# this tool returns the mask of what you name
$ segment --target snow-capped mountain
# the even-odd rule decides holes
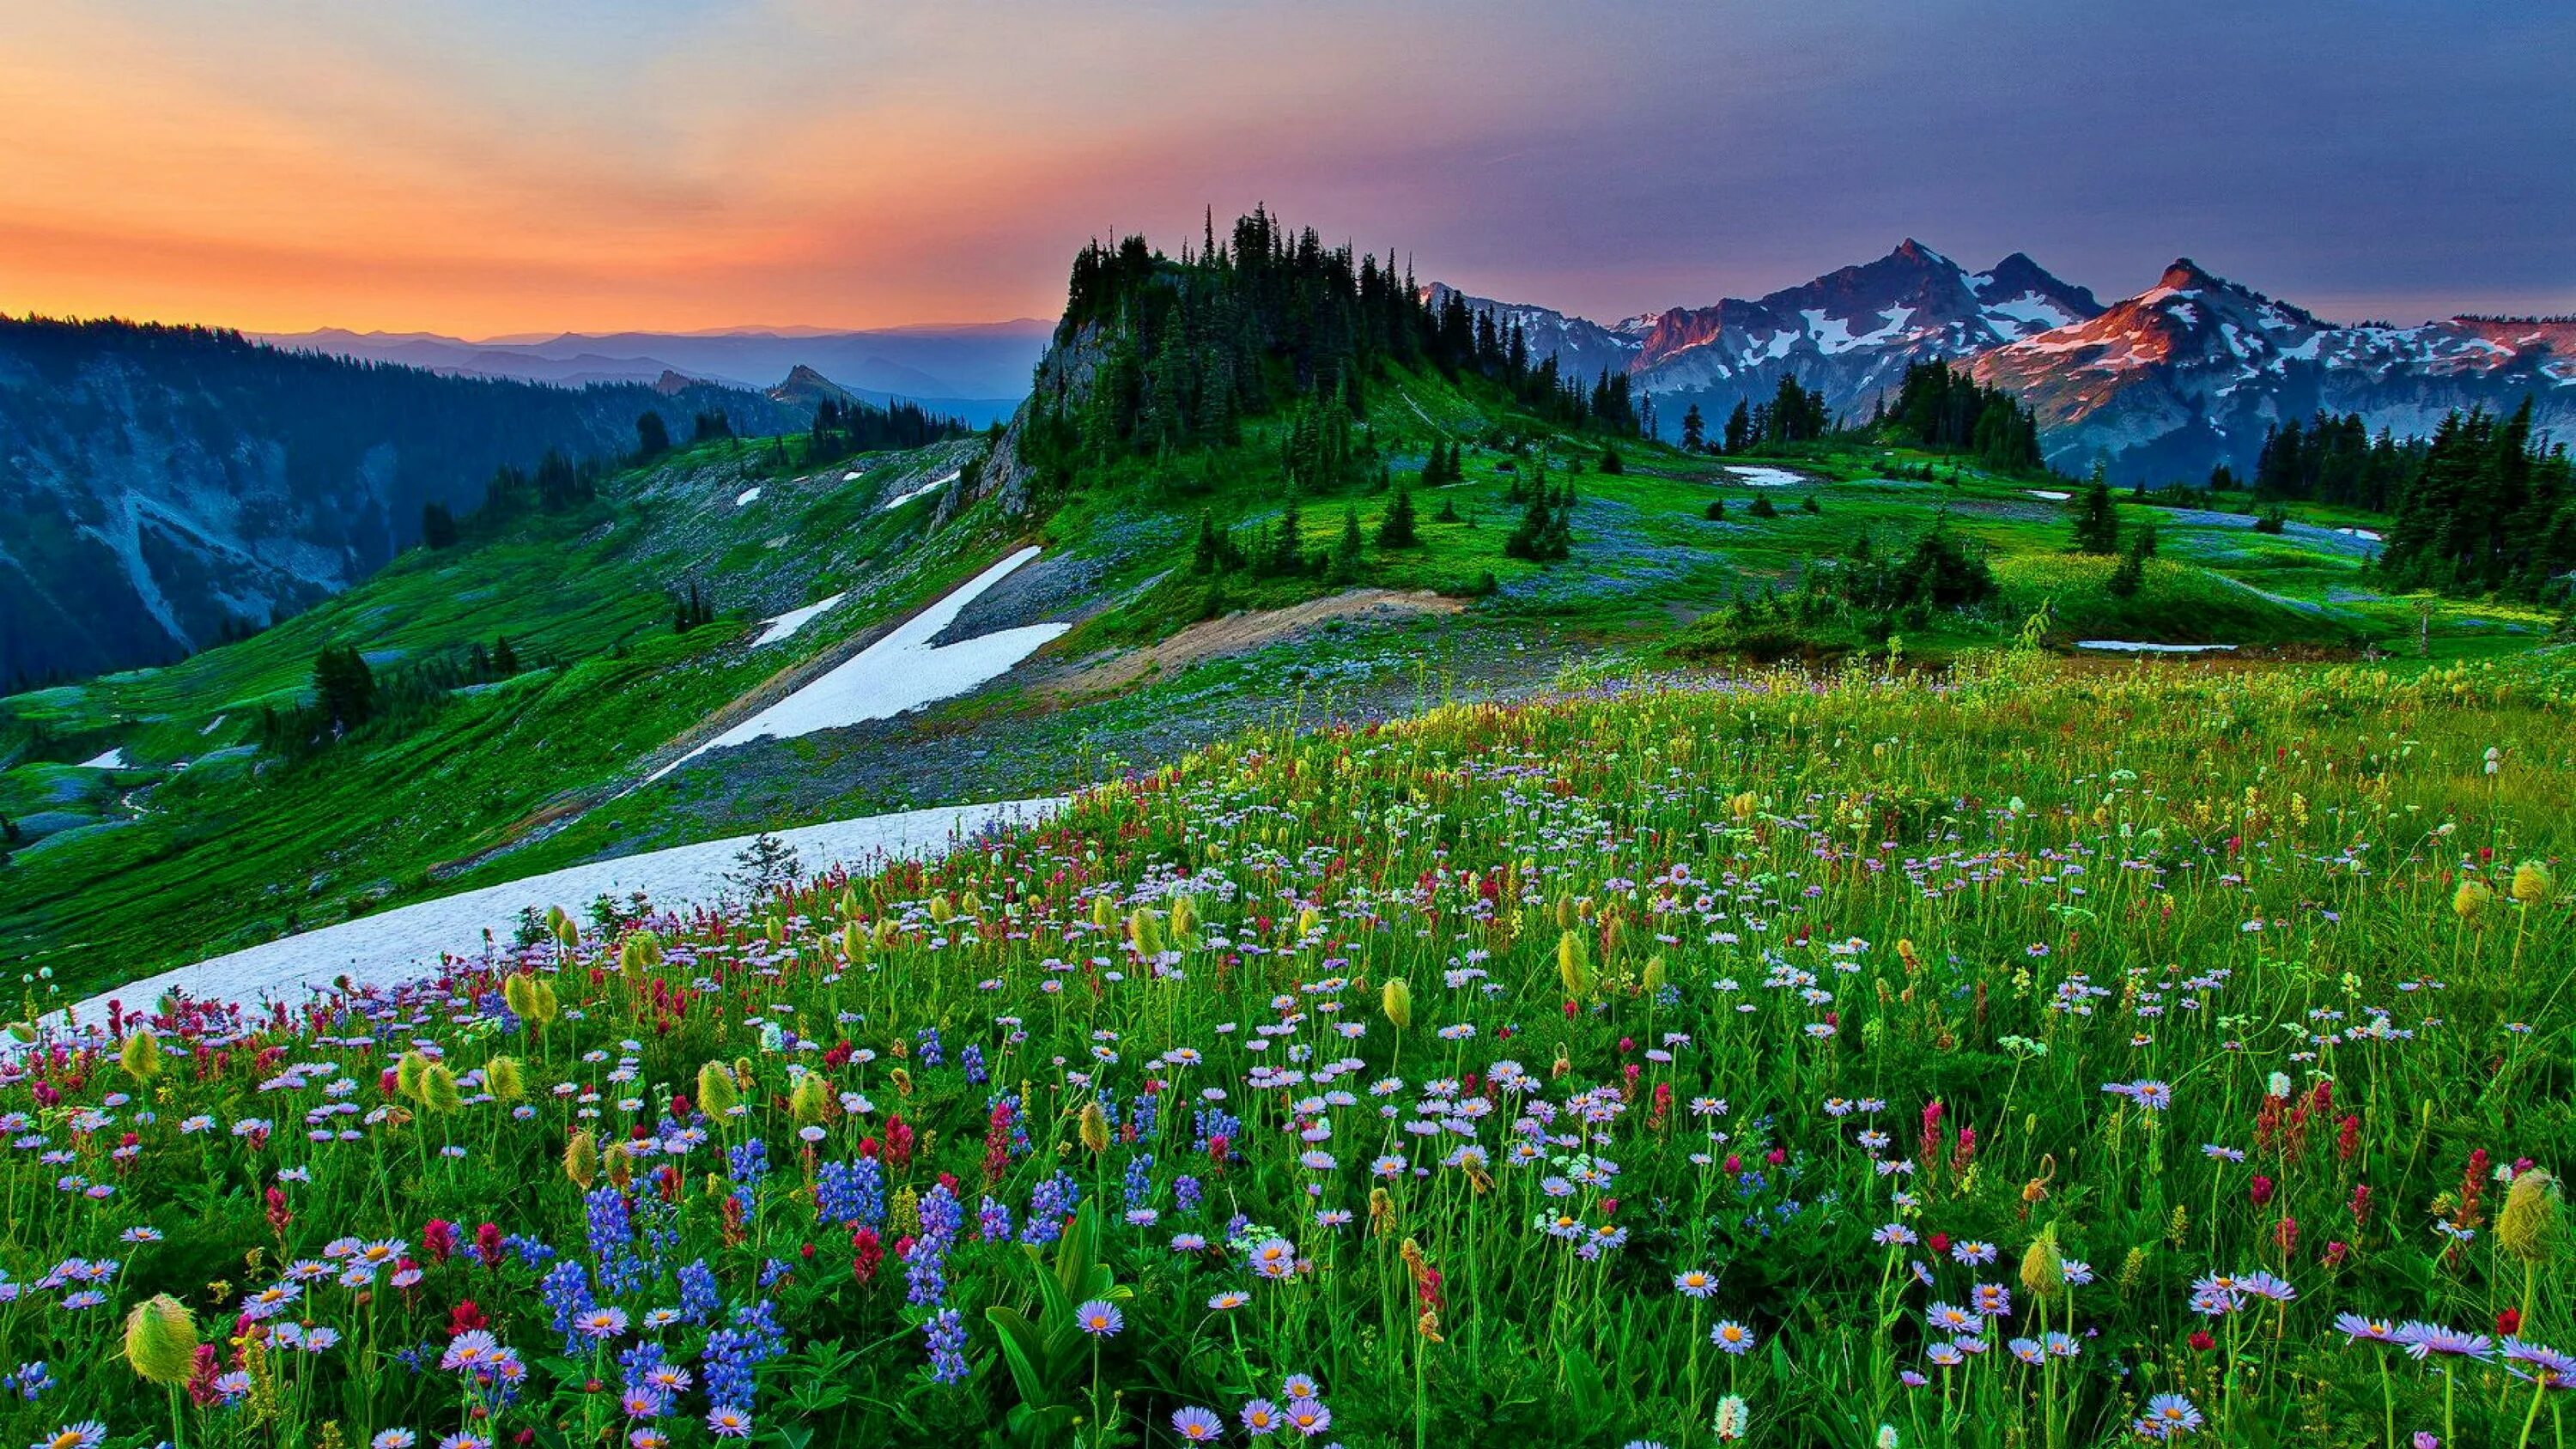
[[[2272,424],[2324,411],[2361,414],[2372,429],[2427,436],[2454,409],[2510,410],[2532,396],[2538,427],[2576,426],[2576,323],[2457,318],[2410,327],[2337,325],[2214,275],[2183,258],[2166,269],[2156,286],[2091,318],[1998,346],[1975,360],[1977,378],[2020,394],[2037,412],[2045,454],[2060,469],[2082,471],[2098,459],[2121,481],[2196,478],[2221,461],[2241,469],[2251,464]]]
[[[2107,308],[2018,252],[1974,274],[1910,238],[1884,257],[1754,299],[1675,308],[1607,325],[1539,307],[1466,298],[1469,307],[1521,325],[1534,356],[1553,354],[1577,376],[1623,366],[1670,438],[1695,403],[1713,435],[1736,403],[1767,401],[1785,376],[1824,393],[1829,407],[1855,421],[1900,385],[1906,366],[1927,359],[1953,360],[2027,400],[2037,412],[2044,453],[2058,468],[2081,473],[2099,459],[2120,482],[2198,480],[2218,463],[2249,470],[2271,425],[2319,411],[2362,414],[2371,429],[2428,436],[2448,412],[2476,407],[2506,412],[2531,395],[2538,427],[2576,434],[2576,320],[2457,318],[2409,327],[2333,324],[2178,260],[2152,289]]]
[[[2058,279],[2020,252],[1976,273],[1910,238],[1884,256],[1753,300],[1727,298],[1711,306],[1672,308],[1607,326],[1537,307],[1466,298],[1470,308],[1522,323],[1534,356],[1559,355],[1560,366],[1585,377],[1605,366],[1624,366],[1637,388],[1654,396],[1663,431],[1676,434],[1687,407],[1699,405],[1713,432],[1738,401],[1763,402],[1788,375],[1825,393],[1829,407],[1845,414],[1862,414],[1898,386],[1908,365],[1929,358],[1959,358],[2101,313],[2090,291]]]

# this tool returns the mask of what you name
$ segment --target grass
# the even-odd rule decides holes
[[[1205,703],[1207,689],[1151,676],[1126,704],[1072,704],[1007,684],[886,727],[734,752],[589,813],[713,713],[942,592],[1008,547],[1027,524],[980,505],[934,530],[929,499],[887,512],[880,502],[961,466],[974,442],[826,467],[766,443],[707,443],[609,481],[597,505],[485,530],[452,551],[411,551],[361,586],[263,634],[169,666],[13,697],[0,710],[47,742],[0,769],[0,809],[27,838],[0,869],[0,966],[51,971],[71,990],[424,896],[600,855],[941,797],[942,786],[1047,793],[1088,783],[1092,765],[1157,764],[1252,717]],[[1415,494],[1421,546],[1384,551],[1373,540],[1393,493],[1364,487],[1302,503],[1306,551],[1330,550],[1350,509],[1370,542],[1354,584],[1468,599],[1465,626],[1488,658],[1449,674],[1483,695],[1530,687],[1492,666],[1538,640],[1552,670],[1569,651],[1601,673],[1879,650],[1884,632],[1865,619],[1733,622],[1733,612],[1860,540],[1897,548],[1940,516],[1990,551],[2004,588],[1996,603],[1899,628],[1906,657],[1940,663],[2012,640],[2045,607],[2057,641],[2096,637],[2414,652],[2422,601],[2369,596],[2350,540],[2280,535],[2124,502],[2123,523],[2161,520],[2165,551],[2133,598],[2106,592],[2109,563],[2068,556],[2063,506],[2031,496],[2046,480],[1996,476],[1953,458],[1845,440],[1751,461],[1803,470],[1812,487],[1750,488],[1721,460],[1635,444],[1620,475],[1600,471],[1600,441],[1550,434],[1481,383],[1402,373],[1373,390],[1369,432],[1400,477],[1439,439],[1467,442],[1464,482]],[[1201,513],[1247,540],[1279,515],[1276,423],[1253,422],[1240,448],[1088,464],[1082,486],[1039,525],[1050,563],[1088,571],[1082,597],[1058,601],[1076,625],[1032,666],[1038,673],[1163,638],[1212,611],[1278,609],[1348,587],[1321,577],[1194,576],[1187,563]],[[319,648],[353,641],[382,665],[449,656],[502,637],[550,667],[494,693],[455,696],[402,730],[365,733],[302,765],[249,754],[261,709],[300,704]],[[1546,566],[1506,556],[1515,488],[1541,470],[1578,490],[1574,559]],[[2508,655],[2538,642],[2547,618],[2446,600],[2432,605],[2432,660]],[[751,621],[844,590],[851,598],[782,646],[750,648]],[[724,617],[683,637],[669,633],[669,591],[692,579],[710,589]],[[1308,633],[1258,663],[1270,676],[1334,649]],[[65,767],[113,746],[138,768],[110,776]],[[2351,527],[2360,514],[2298,509],[2299,522]],[[898,780],[884,763],[915,758],[950,762]],[[1006,767],[957,759],[980,749],[1013,761]]]
[[[768,1443],[1176,1444],[1208,1414],[1234,1443],[1266,1405],[1345,1443],[2096,1445],[2183,1423],[2223,1445],[2556,1443],[2562,1401],[2495,1343],[2508,1313],[2521,1346],[2576,1342],[2556,1173],[2576,1154],[2568,853],[2576,681],[2562,656],[2429,668],[2072,666],[2020,651],[1929,679],[1792,673],[1434,708],[1374,726],[1250,731],[1085,794],[1057,820],[887,873],[795,882],[703,909],[627,907],[435,980],[254,1020],[201,1009],[44,1045],[0,1086],[21,1150],[0,1161],[11,1217],[0,1363],[44,1362],[52,1386],[0,1399],[0,1430],[32,1443],[93,1417],[107,1446],[367,1443],[376,1435],[699,1445],[738,1425]],[[168,1294],[132,1359],[173,1388],[143,1383],[118,1346],[125,1313]]]

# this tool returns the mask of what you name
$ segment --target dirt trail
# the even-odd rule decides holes
[[[1349,591],[1282,609],[1231,615],[1194,624],[1156,645],[1144,647],[1044,684],[1043,691],[1063,698],[1121,690],[1158,669],[1168,671],[1194,661],[1243,652],[1297,630],[1335,618],[1366,614],[1457,613],[1465,602],[1427,590],[1403,591],[1370,588]]]

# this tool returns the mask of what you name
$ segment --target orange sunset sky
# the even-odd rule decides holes
[[[2328,313],[2417,316],[2465,308],[2563,310],[2576,296],[2565,245],[2576,197],[2536,159],[2570,153],[2572,107],[2543,105],[2567,22],[2537,7],[2484,25],[2436,24],[2404,7],[2281,5],[2248,22],[2225,73],[2153,41],[2173,15],[2019,15],[1957,0],[1890,6],[1226,3],[873,5],[463,0],[452,4],[19,4],[0,47],[0,311],[122,315],[286,331],[327,325],[475,335],[762,324],[861,326],[1055,315],[1067,257],[1085,237],[1141,228],[1172,245],[1195,235],[1201,206],[1274,209],[1478,290],[1607,316],[1780,286],[1917,236],[1976,265],[2018,248],[2110,296],[2144,287],[2179,252]],[[2417,91],[2454,97],[2436,112],[2360,103],[2318,79],[2402,64]]]

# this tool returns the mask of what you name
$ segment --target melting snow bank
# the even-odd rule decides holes
[[[736,508],[746,506],[760,499],[763,489],[759,486],[754,486],[739,493],[734,500]]]
[[[2233,652],[2241,646],[2234,644],[2184,644],[2105,640],[2079,640],[2077,648],[2109,652],[2171,654],[2210,652]]]
[[[1724,470],[1733,475],[1739,483],[1755,487],[1786,487],[1803,485],[1814,481],[1804,476],[1782,469],[1767,467],[1730,465]]]
[[[253,1002],[265,999],[293,1003],[344,975],[358,985],[388,985],[429,973],[445,954],[480,955],[486,931],[506,947],[524,908],[559,905],[576,912],[603,892],[622,897],[641,890],[662,908],[712,900],[725,892],[735,857],[755,836],[740,836],[581,865],[385,911],[160,973],[83,1001],[71,1009],[75,1025],[99,1022],[111,997],[142,1011],[174,988],[193,999]],[[881,814],[774,832],[795,850],[808,873],[838,863],[860,868],[891,858],[936,858],[966,839],[996,828],[1045,819],[1064,803],[1060,796]]]
[[[755,647],[776,643],[792,636],[811,620],[842,602],[846,594],[836,593],[820,601],[792,610],[762,621],[766,627],[753,641]]]
[[[2023,490],[2033,497],[2049,501],[2061,502],[2070,501],[2072,495],[2068,492],[2057,490],[2028,489]]]
[[[128,768],[120,747],[116,747],[80,763],[77,768],[116,770]]]
[[[962,469],[946,474],[888,499],[880,504],[877,511],[890,511],[940,488],[962,476]]]
[[[1015,570],[1038,557],[1040,550],[1030,546],[1010,555],[819,678],[646,778],[649,784],[708,751],[739,746],[764,737],[784,739],[899,714],[968,691],[1004,673],[1071,626],[1060,621],[1007,629],[945,646],[931,644],[967,606]]]

